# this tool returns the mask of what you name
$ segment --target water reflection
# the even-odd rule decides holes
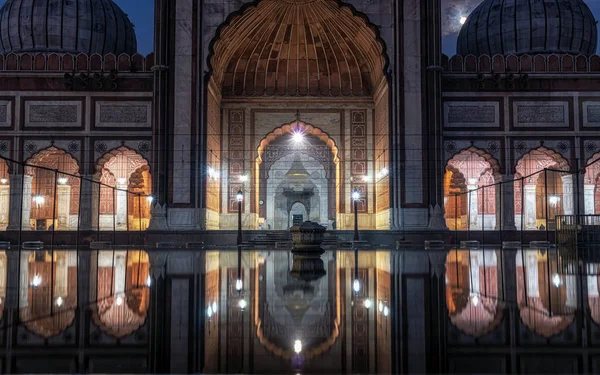
[[[352,289],[355,272],[355,252],[336,251],[314,256],[284,252],[265,252],[253,251],[243,253],[241,270],[244,289],[238,292],[234,285],[238,277],[236,252],[207,252],[206,257],[206,289],[205,354],[206,372],[340,372],[340,365],[350,372],[377,373],[389,373],[391,369],[391,332],[389,319],[390,279],[390,258],[387,252],[361,252],[358,259],[358,277],[361,287],[357,294]],[[242,310],[239,301],[247,301],[247,306]]]
[[[77,304],[77,252],[63,250],[55,251],[37,250],[35,251],[21,251],[19,307],[20,307],[19,315],[21,320],[26,328],[42,337],[47,338],[57,335],[71,325],[75,317],[75,308]]]

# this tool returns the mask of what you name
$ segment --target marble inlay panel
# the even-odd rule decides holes
[[[462,101],[444,102],[444,126],[447,127],[500,127],[499,102],[485,101],[478,102],[472,101],[468,102]]]
[[[583,110],[582,114],[583,118],[583,127],[600,127],[600,101],[584,101],[583,104]]]
[[[515,128],[526,127],[539,127],[543,128],[552,127],[569,127],[570,123],[569,108],[569,101],[513,101],[513,125]]]
[[[152,109],[151,102],[144,101],[111,102],[99,101],[95,103],[95,127],[151,127],[151,111]]]
[[[0,100],[0,127],[10,127],[12,123],[12,102],[10,101],[4,100]]]
[[[83,105],[81,101],[48,101],[26,100],[24,109],[25,113],[24,124],[25,127],[80,127],[82,124],[82,109]]]

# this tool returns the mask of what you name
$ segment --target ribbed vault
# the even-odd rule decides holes
[[[385,61],[383,44],[379,41],[373,28],[362,18],[353,14],[349,8],[339,4],[337,0],[262,0],[255,6],[248,7],[240,14],[232,17],[227,25],[222,27],[212,47],[210,61],[215,83],[220,86],[223,96],[264,96],[281,95],[304,96],[372,96],[374,88],[382,81]]]

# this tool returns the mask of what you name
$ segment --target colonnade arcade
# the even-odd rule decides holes
[[[344,5],[333,1],[288,1],[264,0],[233,14],[219,30],[211,45],[209,64],[212,73],[208,85],[206,126],[207,130],[205,228],[212,229],[237,229],[238,191],[244,192],[243,229],[287,229],[295,218],[316,221],[332,229],[351,229],[354,222],[351,200],[352,190],[361,191],[358,222],[362,229],[389,229],[389,100],[387,79],[383,72],[386,62],[385,49],[373,26],[364,17],[356,15]]]
[[[585,197],[583,204],[586,214],[598,213],[600,205],[600,192],[598,188],[600,175],[600,154],[595,155],[587,161],[585,180],[581,182],[580,191],[577,192],[577,175],[572,173],[569,163],[561,154],[542,146],[521,155],[514,167],[515,175],[502,175],[500,165],[496,159],[485,151],[472,147],[458,152],[447,162],[444,183],[446,225],[452,230],[479,230],[520,229],[527,230],[554,229],[556,215],[575,215],[578,194]]]
[[[0,160],[0,229],[5,230],[29,230],[46,231],[50,230],[73,231],[83,228],[99,230],[143,230],[148,227],[152,200],[152,184],[149,163],[136,151],[123,147],[110,151],[96,161],[95,174],[84,178],[80,174],[80,166],[78,160],[64,150],[51,146],[34,154],[26,160],[23,175],[14,174],[6,160]],[[86,216],[81,214],[80,206],[89,211]],[[89,222],[83,223],[83,217],[87,217]]]

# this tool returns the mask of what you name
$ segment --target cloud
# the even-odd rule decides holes
[[[483,0],[441,0],[442,14],[442,33],[444,37],[459,32],[462,25],[460,23],[460,18],[468,16]]]

